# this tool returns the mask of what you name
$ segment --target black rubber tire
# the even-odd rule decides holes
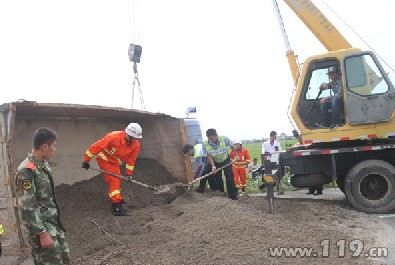
[[[311,187],[317,185],[321,185],[326,184],[331,182],[331,178],[332,177],[321,174],[308,174],[304,175],[300,174],[296,174],[291,177],[291,185],[298,188],[304,188]]]
[[[395,167],[386,161],[378,160],[366,160],[357,164],[351,168],[346,177],[345,184],[345,194],[352,205],[358,210],[367,213],[388,213],[395,209],[395,182],[394,178],[395,172]]]

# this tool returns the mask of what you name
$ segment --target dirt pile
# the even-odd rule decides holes
[[[108,186],[101,174],[86,181],[82,181],[71,186],[67,185],[61,185],[57,187],[57,197],[60,202],[63,211],[69,212],[76,211],[83,212],[88,215],[93,214],[100,209],[103,209],[109,213],[111,202],[107,194],[108,190]],[[134,208],[141,208],[150,205],[161,205],[169,202],[175,199],[173,195],[155,195],[154,192],[144,187],[124,181],[122,181],[121,187],[123,199],[128,203],[129,207]],[[166,168],[155,160],[149,159],[137,159],[133,179],[149,185],[160,185],[164,184],[175,183],[177,180],[173,178]]]
[[[373,228],[381,225],[367,215],[346,208],[335,202],[295,202],[284,200],[276,200],[276,215],[269,215],[267,201],[261,197],[243,197],[236,203],[219,194],[204,194],[188,193],[169,204],[147,207],[132,211],[131,217],[117,218],[110,215],[85,217],[83,223],[69,219],[66,224],[70,229],[68,236],[75,264],[205,264],[362,264],[377,264],[363,256],[356,258],[351,257],[352,252],[346,250],[346,258],[338,258],[339,253],[336,244],[339,240],[346,240],[346,245],[353,240],[360,240],[367,247],[374,245]],[[319,256],[315,258],[270,257],[269,247],[311,247]],[[105,231],[124,245],[118,244],[111,240],[106,235],[102,236],[96,225],[90,221],[93,217]],[[328,240],[329,247],[328,258],[322,258],[324,240]]]
[[[357,239],[363,243],[365,250],[372,246],[378,246],[375,241],[380,232],[378,228],[382,227],[377,218],[353,210],[346,202],[339,202],[275,200],[276,215],[270,215],[266,198],[242,196],[238,201],[229,200],[224,193],[208,191],[202,195],[192,191],[178,197],[169,204],[169,199],[144,188],[124,182],[122,188],[123,193],[129,205],[130,217],[113,217],[110,212],[110,201],[106,198],[107,186],[102,177],[98,176],[92,179],[70,186],[59,186],[57,192],[61,207],[63,224],[68,228],[67,236],[70,247],[73,264],[94,265],[114,264],[118,265],[137,264],[298,264],[385,264],[366,258],[363,251],[359,258],[352,258],[348,246],[349,241]],[[175,181],[161,165],[152,160],[139,160],[136,166],[135,178],[150,184],[167,184]],[[304,247],[313,248],[318,257],[271,257],[269,249],[274,247]],[[340,240],[346,240],[345,258],[339,258],[339,248],[335,245]],[[328,257],[322,258],[326,242],[329,246]],[[104,234],[93,221],[111,236]]]

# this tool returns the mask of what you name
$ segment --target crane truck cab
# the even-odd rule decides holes
[[[297,126],[303,135],[305,145],[289,148],[285,152],[280,154],[280,167],[290,167],[292,185],[296,187],[308,187],[325,184],[335,181],[350,202],[356,209],[369,213],[387,213],[395,210],[395,122],[394,118],[395,102],[395,90],[393,85],[374,54],[351,48],[314,56],[308,58],[301,69],[298,83],[290,105],[290,113]],[[338,67],[342,85],[342,105],[341,124],[336,128],[324,128],[317,125],[321,118],[320,99],[330,95],[331,90],[320,91],[320,84],[328,81],[328,69],[334,66]]]
[[[304,136],[306,143],[311,143],[345,141],[379,137],[384,138],[395,135],[395,122],[393,115],[395,108],[395,90],[393,85],[374,54],[370,52],[363,52],[355,48],[350,48],[310,57],[304,63],[291,105],[291,115],[297,126]],[[342,86],[340,121],[339,127],[332,129],[320,126],[321,114],[321,106],[320,99],[334,94],[330,89],[320,90],[321,83],[329,83],[328,69],[333,66],[338,67]]]
[[[350,203],[358,210],[368,213],[387,213],[395,210],[395,121],[394,117],[395,103],[395,88],[374,53],[354,48],[349,43],[311,0],[298,1],[288,0],[283,0],[310,30],[329,52],[308,57],[300,68],[296,58],[290,47],[276,0],[272,0],[274,5],[287,50],[286,54],[290,67],[295,86],[289,109],[289,114],[294,123],[303,136],[305,144],[295,147],[291,147],[280,153],[278,174],[282,177],[285,168],[289,168],[292,185],[296,187],[308,187],[325,184],[335,181],[339,187],[345,194]],[[342,87],[341,94],[341,110],[339,126],[331,128],[319,125],[321,118],[320,99],[331,95],[331,89],[324,90],[320,89],[320,84],[329,82],[328,69],[334,66],[338,69]]]

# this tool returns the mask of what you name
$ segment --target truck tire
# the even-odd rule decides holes
[[[326,184],[331,182],[331,177],[323,174],[296,174],[291,177],[291,185],[298,188],[304,188],[311,187],[317,185],[321,185]]]
[[[367,213],[387,213],[395,209],[395,182],[394,178],[395,172],[395,167],[389,163],[381,160],[366,160],[357,164],[351,168],[346,177],[345,184],[345,194],[352,205],[358,210]]]
[[[339,189],[345,194],[345,189],[344,178],[337,178],[336,181],[336,183]]]

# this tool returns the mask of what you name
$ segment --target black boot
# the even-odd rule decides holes
[[[120,202],[118,203],[113,203],[112,206],[112,212],[114,216],[128,216],[127,212],[122,208],[122,203]]]
[[[306,195],[310,195],[315,193],[315,187],[310,187],[308,193],[307,191]]]

